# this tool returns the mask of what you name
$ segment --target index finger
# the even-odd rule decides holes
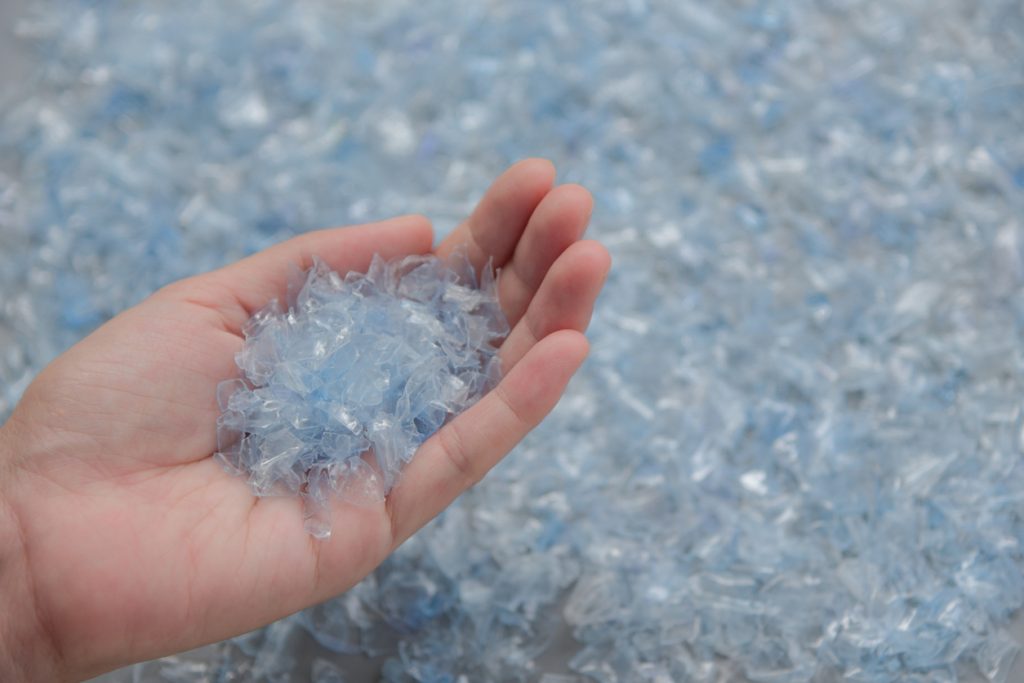
[[[514,253],[516,246],[534,211],[553,186],[555,178],[555,167],[547,160],[534,158],[521,161],[513,165],[494,181],[468,219],[452,231],[436,250],[438,256],[446,258],[459,247],[465,247],[470,261],[478,273],[492,258],[495,269],[504,266]]]

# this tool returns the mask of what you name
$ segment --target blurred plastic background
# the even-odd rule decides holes
[[[681,0],[278,2],[62,2],[31,5],[1,0],[0,72],[10,86],[0,114],[0,413],[7,413],[35,372],[69,344],[164,282],[229,261],[299,231],[413,211],[428,214],[443,233],[458,222],[495,174],[517,158],[542,154],[596,194],[593,234],[609,245],[616,263],[591,332],[593,354],[555,414],[483,483],[346,596],[233,642],[115,674],[109,680],[243,681],[247,680],[536,681],[755,681],[761,683],[1024,681],[1012,618],[1024,601],[1024,345],[1024,11],[1018,0]],[[9,38],[17,15],[21,44]]]

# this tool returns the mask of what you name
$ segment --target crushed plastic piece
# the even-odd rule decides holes
[[[316,260],[286,310],[275,300],[254,315],[243,328],[245,343],[235,359],[243,377],[219,384],[218,458],[233,472],[246,476],[256,495],[300,495],[306,503],[306,529],[318,538],[330,535],[329,501],[341,500],[364,505],[381,501],[397,482],[403,466],[410,462],[419,446],[452,416],[461,412],[493,386],[501,376],[497,346],[509,329],[499,303],[493,270],[487,265],[479,282],[465,255],[457,252],[448,264],[435,256],[414,255],[388,262],[375,255],[367,272],[340,275]]]
[[[313,661],[311,672],[311,683],[345,683],[345,678],[340,668],[333,663],[325,659],[318,658]]]

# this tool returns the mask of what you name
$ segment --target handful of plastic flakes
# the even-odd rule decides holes
[[[457,256],[448,264],[434,256],[411,256],[389,262],[375,256],[367,273],[338,274],[318,260],[291,294],[287,310],[275,300],[253,316],[244,328],[245,345],[235,358],[244,378],[224,381],[218,386],[218,458],[232,471],[247,477],[256,495],[299,495],[306,501],[306,529],[321,539],[330,535],[329,501],[334,498],[367,505],[384,499],[420,445],[452,416],[464,410],[495,384],[500,372],[496,345],[509,329],[499,304],[493,271],[488,265],[480,281],[465,256]]]

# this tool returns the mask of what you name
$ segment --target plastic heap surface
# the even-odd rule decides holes
[[[389,263],[375,256],[366,274],[350,273],[343,277],[318,260],[307,274],[286,311],[275,300],[252,317],[244,327],[245,344],[235,359],[244,379],[225,380],[219,385],[218,458],[232,471],[247,477],[256,495],[300,495],[306,503],[306,529],[317,537],[330,535],[329,501],[338,499],[364,504],[381,501],[398,480],[402,466],[411,460],[419,446],[453,415],[461,412],[495,384],[500,375],[497,347],[509,328],[499,304],[493,272],[487,268],[480,284],[468,260],[459,254],[453,262],[457,269],[433,256],[409,256]]]
[[[851,0],[499,2],[224,2],[65,3],[39,8],[23,29],[38,48],[36,81],[4,110],[0,127],[0,375],[6,409],[52,355],[159,284],[233,259],[297,231],[413,211],[429,214],[442,233],[467,213],[490,179],[509,162],[531,154],[552,157],[564,180],[585,183],[597,198],[592,234],[610,246],[615,265],[591,330],[592,356],[551,418],[475,489],[347,595],[240,640],[138,669],[140,678],[162,670],[169,680],[302,680],[314,660],[321,680],[336,680],[339,652],[381,654],[387,681],[518,681],[559,673],[596,681],[755,681],[763,683],[1004,681],[1016,650],[1006,623],[1024,601],[1024,469],[1021,462],[1024,415],[1024,18],[1019,0]]]

